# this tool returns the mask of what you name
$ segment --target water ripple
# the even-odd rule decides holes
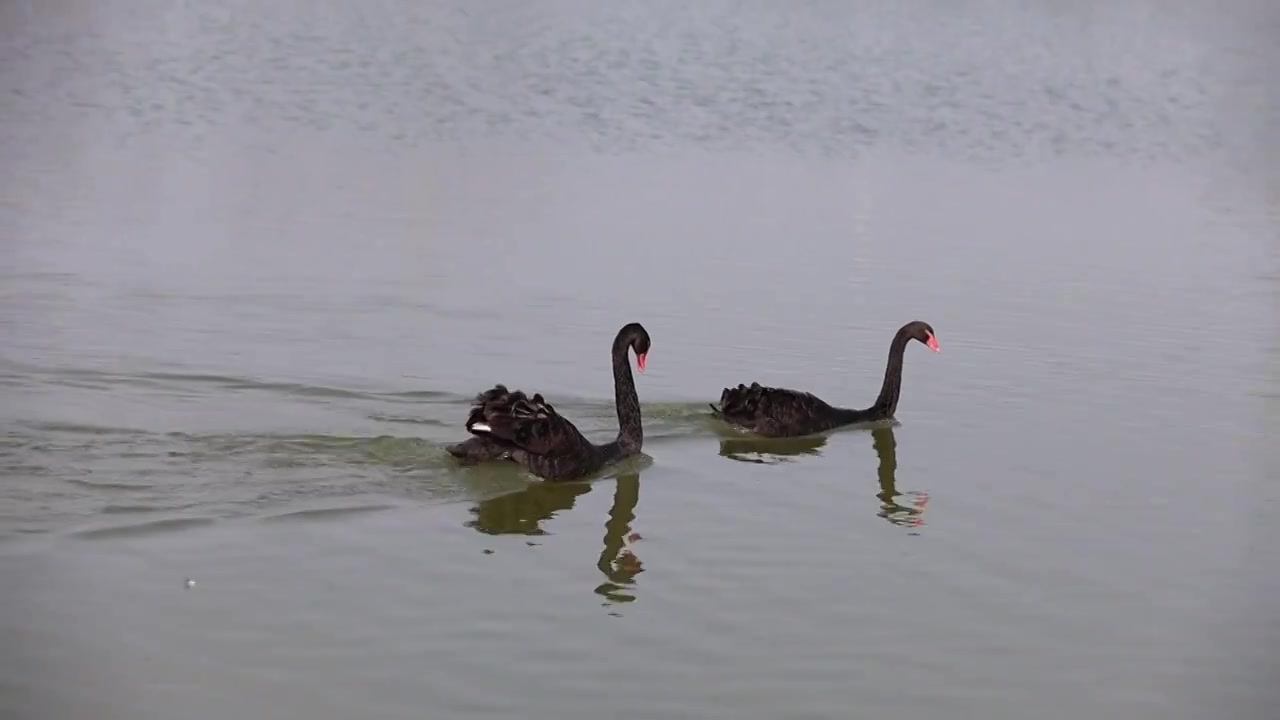
[[[293,521],[309,521],[338,519],[353,515],[370,513],[393,509],[398,506],[390,504],[375,504],[371,505],[364,505],[297,510],[268,516],[261,519],[266,522]]]
[[[174,518],[126,525],[75,531],[72,536],[87,540],[95,540],[129,538],[162,533],[175,532],[212,524],[217,521],[211,518],[191,517],[193,518]]]

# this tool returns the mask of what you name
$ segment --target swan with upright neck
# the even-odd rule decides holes
[[[890,344],[889,355],[881,390],[875,402],[866,409],[853,409],[833,406],[810,393],[788,389],[763,386],[758,383],[723,389],[718,406],[711,405],[713,415],[737,427],[768,437],[789,437],[813,434],[843,426],[893,419],[900,396],[904,353],[909,340],[917,340],[936,352],[940,350],[933,328],[923,321],[912,321],[899,328]]]
[[[640,408],[629,360],[629,351],[634,350],[638,369],[644,371],[651,344],[649,333],[638,323],[629,323],[618,331],[611,348],[616,407],[619,424],[617,438],[598,446],[586,439],[570,421],[562,416],[539,393],[530,397],[520,390],[512,391],[501,383],[477,396],[465,425],[472,438],[447,448],[450,454],[466,462],[477,462],[501,459],[515,461],[540,478],[557,481],[577,479],[640,452],[644,441]]]

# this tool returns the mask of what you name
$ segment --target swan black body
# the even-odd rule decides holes
[[[578,479],[642,450],[643,436],[640,408],[627,351],[635,350],[638,368],[643,372],[651,341],[645,327],[632,322],[620,329],[612,344],[612,360],[619,431],[615,440],[597,446],[586,439],[570,421],[562,416],[538,393],[530,397],[520,390],[510,391],[502,383],[478,395],[466,423],[466,428],[474,437],[446,449],[450,454],[467,462],[513,460],[544,480],[557,481]]]
[[[810,393],[787,389],[763,386],[758,383],[723,389],[718,406],[711,404],[712,414],[733,425],[767,437],[788,437],[814,434],[838,427],[893,418],[900,394],[904,352],[908,342],[913,339],[925,344],[936,352],[940,350],[932,327],[923,321],[912,321],[899,329],[890,344],[888,362],[881,390],[873,405],[865,409],[851,409],[833,406]]]

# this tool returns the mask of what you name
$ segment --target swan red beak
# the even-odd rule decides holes
[[[934,335],[930,334],[926,342],[927,346],[935,352],[940,352],[940,348],[936,338]]]
[[[647,353],[638,353],[636,356],[636,360],[639,371],[643,373],[645,369],[647,357]]]

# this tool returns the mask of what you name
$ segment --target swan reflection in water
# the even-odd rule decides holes
[[[896,440],[891,425],[871,430],[873,446],[878,458],[878,478],[880,490],[876,496],[881,502],[880,510],[877,514],[892,524],[905,527],[916,528],[924,524],[923,514],[929,498],[928,492],[914,491],[907,494],[916,500],[915,506],[898,504],[897,499],[904,496],[896,490]]]
[[[546,535],[542,523],[574,507],[577,498],[593,489],[595,482],[544,483],[532,483],[523,490],[482,501],[470,510],[475,518],[465,524],[481,533],[493,535],[515,534],[531,536]],[[602,550],[597,560],[597,567],[606,579],[593,590],[606,599],[605,605],[635,601],[635,578],[644,568],[631,546],[641,538],[632,528],[639,497],[639,473],[631,472],[617,476],[612,504],[605,525]]]
[[[793,457],[805,455],[820,455],[820,449],[828,442],[826,434],[797,437],[781,438],[743,437],[721,438],[719,455],[735,461],[763,464],[773,464],[787,461]]]
[[[892,425],[873,427],[870,432],[878,460],[879,508],[877,515],[894,525],[916,529],[924,524],[923,514],[929,498],[928,493],[921,491],[899,493],[896,488],[896,439]],[[791,438],[721,437],[719,455],[736,461],[766,464],[773,464],[802,456],[821,455],[821,448],[827,444],[828,434]],[[897,500],[906,496],[915,500],[914,506],[901,504]]]

